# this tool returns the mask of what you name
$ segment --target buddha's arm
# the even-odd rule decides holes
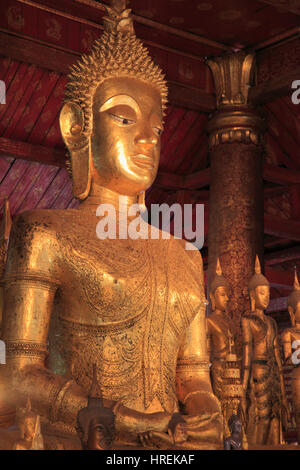
[[[250,323],[247,318],[242,317],[241,324],[242,328],[243,348],[243,376],[242,383],[244,391],[246,392],[248,387],[250,376],[251,365],[252,353],[252,333]]]
[[[3,336],[6,343],[7,359],[7,364],[13,400],[19,403],[30,397],[33,405],[40,415],[74,425],[77,413],[80,409],[86,405],[86,398],[82,390],[74,382],[54,374],[45,367],[46,345],[50,319],[55,292],[58,286],[58,264],[57,259],[58,247],[55,240],[46,224],[36,220],[33,213],[26,213],[18,217],[13,226],[10,240],[5,277]]]
[[[274,326],[276,334],[275,338],[274,339],[274,352],[279,371],[280,378],[280,382],[282,401],[286,401],[285,387],[284,382],[283,372],[281,356],[280,349],[279,341],[278,340],[277,325],[275,321],[274,322]]]
[[[292,356],[291,335],[289,330],[285,330],[282,334],[281,338],[281,342],[283,346],[283,350],[284,360],[286,362],[290,361]]]
[[[186,333],[184,341],[179,352],[176,377],[177,381],[177,395],[180,402],[184,405],[185,413],[193,415],[200,415],[202,414],[220,412],[220,405],[212,390],[209,372],[209,360],[206,341],[206,329],[205,308],[204,304],[189,326]]]
[[[208,318],[206,318],[206,323],[207,341],[207,353],[209,358],[211,358],[212,346],[212,336],[210,327],[210,323]]]

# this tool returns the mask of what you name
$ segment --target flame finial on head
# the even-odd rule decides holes
[[[261,266],[258,255],[256,255],[255,262],[255,273],[250,280],[248,287],[250,291],[255,290],[256,287],[261,286],[265,286],[270,287],[269,281],[267,279],[261,272]]]
[[[294,282],[293,286],[294,288],[293,292],[289,295],[288,300],[288,306],[293,308],[294,311],[296,311],[297,305],[300,300],[300,287],[297,274],[296,265],[294,268]]]
[[[294,291],[300,291],[300,287],[297,275],[297,270],[295,265],[294,272],[294,283],[293,288],[294,286]]]
[[[102,395],[100,386],[97,379],[97,369],[96,364],[93,364],[93,373],[91,387],[89,393],[89,398],[95,398],[99,399],[102,398]]]
[[[110,7],[105,5],[107,15],[103,19],[104,25],[104,29],[109,32],[116,31],[125,33],[134,34],[134,30],[132,18],[130,17],[131,9],[126,9],[127,5],[127,0],[110,0]]]
[[[223,275],[219,257],[217,259],[216,270],[216,274],[211,283],[210,288],[210,292],[213,293],[215,292],[218,287],[225,287],[229,289],[229,284]]]
[[[261,274],[261,267],[258,255],[256,253],[255,266],[255,273],[257,274]]]
[[[27,397],[26,408],[26,412],[31,412],[32,407],[31,406],[31,401],[29,396]]]

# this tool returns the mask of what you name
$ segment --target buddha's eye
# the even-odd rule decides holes
[[[111,113],[110,114],[110,115],[112,118],[113,119],[121,124],[121,125],[126,126],[136,123],[135,122],[134,120],[127,119],[129,118],[124,118],[120,116],[115,115]]]
[[[155,127],[153,128],[155,133],[159,136],[161,136],[161,135],[163,131],[162,129],[158,127]]]

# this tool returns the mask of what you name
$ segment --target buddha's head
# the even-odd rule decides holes
[[[228,426],[231,434],[240,435],[242,431],[242,423],[240,419],[237,415],[233,414],[232,414],[228,421]]]
[[[167,89],[163,74],[158,66],[154,64],[147,50],[136,37],[129,14],[131,10],[126,10],[126,0],[111,0],[111,8],[107,7],[107,15],[104,19],[104,32],[101,38],[95,42],[90,55],[82,57],[69,76],[66,91],[66,99],[60,115],[60,123],[62,135],[71,156],[71,164],[74,195],[80,199],[85,199],[89,194],[91,185],[96,184],[125,195],[136,196],[151,186],[157,174],[160,152],[160,136],[163,129],[163,113],[166,103]]]
[[[88,450],[106,450],[110,448],[114,437],[114,416],[113,411],[103,405],[102,399],[93,399],[93,403],[89,402],[88,406],[80,411],[78,414],[77,425],[77,431],[82,443],[83,449]]]
[[[223,275],[221,267],[219,257],[217,260],[216,274],[210,286],[210,297],[212,309],[214,311],[226,312],[229,299],[229,284]]]
[[[295,267],[294,280],[294,288],[293,292],[289,295],[288,300],[288,309],[291,320],[292,326],[296,326],[296,323],[300,324],[300,287],[297,275],[296,269]]]
[[[252,277],[250,281],[248,286],[249,290],[251,309],[252,313],[256,310],[264,310],[268,307],[270,299],[270,286],[269,282],[266,277],[261,274],[261,268],[258,256],[256,254],[255,267],[255,273]]]

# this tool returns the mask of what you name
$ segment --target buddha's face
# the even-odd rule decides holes
[[[232,425],[231,432],[234,434],[240,434],[242,430],[242,423],[238,418],[237,421],[236,419]]]
[[[96,91],[93,103],[93,133],[91,139],[93,161],[95,166],[93,178],[95,183],[125,195],[136,195],[151,186],[157,174],[160,154],[160,135],[163,129],[162,124],[161,98],[158,90],[152,86],[134,78],[120,77],[113,77],[105,80]]]
[[[225,311],[227,310],[227,307],[229,299],[228,294],[228,290],[226,287],[222,286],[221,286],[216,289],[214,294],[215,302],[215,308],[216,310]]]
[[[22,428],[23,428],[23,434],[25,439],[33,439],[35,431],[36,422],[36,418],[32,417],[26,417],[24,420]]]
[[[87,446],[89,450],[104,450],[109,449],[112,443],[113,439],[113,423],[104,423],[102,416],[96,417],[92,419],[89,425],[89,429]]]
[[[255,305],[255,308],[262,310],[266,309],[268,307],[270,299],[270,288],[267,286],[257,286],[253,292],[253,297]]]

